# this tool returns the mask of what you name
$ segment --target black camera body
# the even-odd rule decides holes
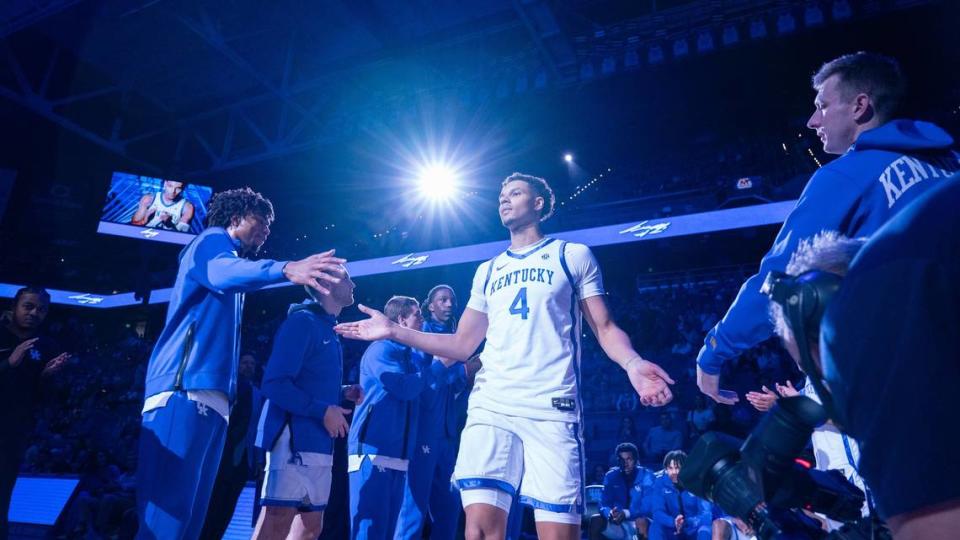
[[[861,490],[844,478],[840,471],[820,471],[803,465],[795,459],[803,451],[814,429],[826,421],[826,413],[821,405],[807,397],[797,396],[780,399],[769,414],[765,415],[745,441],[720,433],[710,432],[701,437],[691,451],[680,474],[681,481],[693,493],[717,504],[726,512],[741,519],[753,528],[759,538],[818,538],[826,535],[814,522],[796,510],[801,508],[821,513],[837,521],[851,523],[860,519],[865,496]]]

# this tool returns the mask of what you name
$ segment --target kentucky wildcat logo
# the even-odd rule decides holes
[[[409,254],[395,261],[391,262],[391,264],[400,264],[403,268],[408,268],[412,266],[416,266],[424,263],[428,259],[429,255],[418,256],[414,256],[414,254]]]
[[[619,234],[624,234],[631,233],[636,237],[644,237],[650,234],[658,234],[663,232],[670,226],[671,222],[664,222],[648,225],[649,221],[645,220],[629,228],[619,231]]]

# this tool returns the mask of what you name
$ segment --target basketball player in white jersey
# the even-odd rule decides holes
[[[185,182],[169,180],[164,180],[162,190],[154,194],[146,194],[141,197],[138,208],[131,220],[131,224],[141,226],[186,232],[190,231],[190,223],[194,214],[194,206],[182,196],[186,186]]]
[[[582,436],[582,406],[579,393],[582,313],[606,354],[623,369],[645,405],[662,406],[672,399],[667,373],[635,352],[628,337],[613,321],[605,303],[600,270],[588,247],[543,236],[539,226],[554,210],[555,198],[545,179],[516,173],[504,180],[499,198],[500,218],[512,237],[509,250],[480,265],[474,277],[470,300],[455,334],[427,334],[394,324],[376,310],[358,306],[370,319],[338,325],[337,331],[347,337],[366,340],[391,339],[443,358],[467,359],[486,337],[482,358],[483,367],[476,377],[454,475],[466,513],[467,539],[503,539],[512,496],[521,484],[520,501],[534,507],[538,537],[543,540],[578,539],[583,505],[584,463]]]

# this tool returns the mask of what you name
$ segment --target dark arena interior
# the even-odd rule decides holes
[[[0,12],[0,539],[580,539],[960,539],[960,430],[952,404],[960,369],[960,151],[960,3],[949,0],[216,0],[5,0]]]

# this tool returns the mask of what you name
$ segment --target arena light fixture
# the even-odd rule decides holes
[[[563,157],[564,161],[567,163],[572,163],[574,159],[574,157],[572,153],[565,153]]]
[[[441,163],[435,163],[424,166],[420,172],[417,179],[418,188],[422,196],[428,200],[437,202],[449,200],[457,193],[459,180],[458,175],[452,167]]]

